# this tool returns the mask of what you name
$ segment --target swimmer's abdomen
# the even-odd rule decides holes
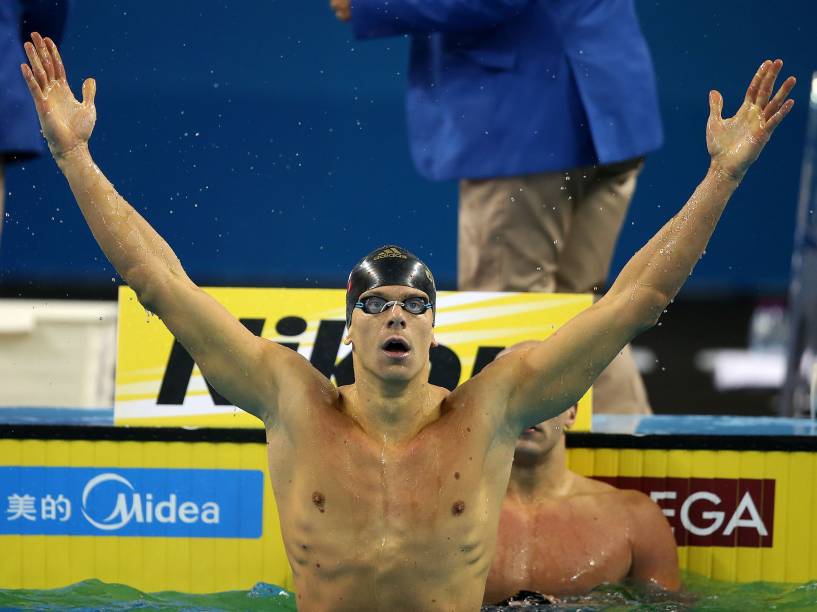
[[[348,427],[345,417],[334,423],[332,417],[315,426],[314,438],[321,443],[289,445],[270,442],[270,472],[276,493],[286,548],[299,594],[316,599],[308,603],[299,599],[305,609],[321,609],[326,593],[332,593],[326,609],[341,609],[346,605],[380,609],[477,609],[482,600],[482,590],[489,566],[498,513],[487,500],[492,499],[479,477],[484,472],[485,448],[475,447],[463,453],[462,444],[454,444],[450,436],[419,436],[408,445],[385,445],[375,443],[356,427]]]

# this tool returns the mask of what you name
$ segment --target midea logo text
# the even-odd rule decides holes
[[[171,493],[165,498],[155,498],[153,494],[138,492],[129,481],[119,474],[109,472],[97,475],[87,482],[83,490],[81,512],[85,519],[96,528],[105,531],[116,531],[132,523],[141,524],[163,523],[168,524],[195,524],[200,523],[218,525],[220,521],[220,507],[215,501],[208,501],[201,504],[187,500],[179,500],[175,493]],[[106,516],[99,503],[89,503],[89,499],[97,488],[106,483],[117,483],[126,489],[117,493],[113,507]]]

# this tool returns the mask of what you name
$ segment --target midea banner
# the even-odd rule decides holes
[[[261,538],[264,478],[260,470],[187,469],[35,467],[0,467],[0,500],[5,506],[0,522],[0,535],[99,535],[198,538]]]

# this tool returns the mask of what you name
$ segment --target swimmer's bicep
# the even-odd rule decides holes
[[[587,391],[601,372],[637,333],[637,324],[627,313],[626,304],[612,300],[601,300],[588,309],[581,312],[546,339],[530,350],[520,355],[510,374],[513,380],[509,396],[507,418],[515,425],[522,428],[536,424],[559,414],[577,402]]]

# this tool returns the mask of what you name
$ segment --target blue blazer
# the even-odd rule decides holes
[[[648,153],[660,147],[663,138],[652,62],[636,16],[632,0],[351,0],[352,26],[358,39],[409,34],[412,40],[406,105],[412,155],[421,174],[431,179],[486,178],[560,170],[621,161]]]
[[[36,31],[59,42],[63,33],[71,0],[0,0],[0,88],[0,161],[10,161],[27,159],[43,153],[46,149],[33,101],[20,71],[20,64],[28,61],[23,51],[23,42],[28,40],[31,32]]]

